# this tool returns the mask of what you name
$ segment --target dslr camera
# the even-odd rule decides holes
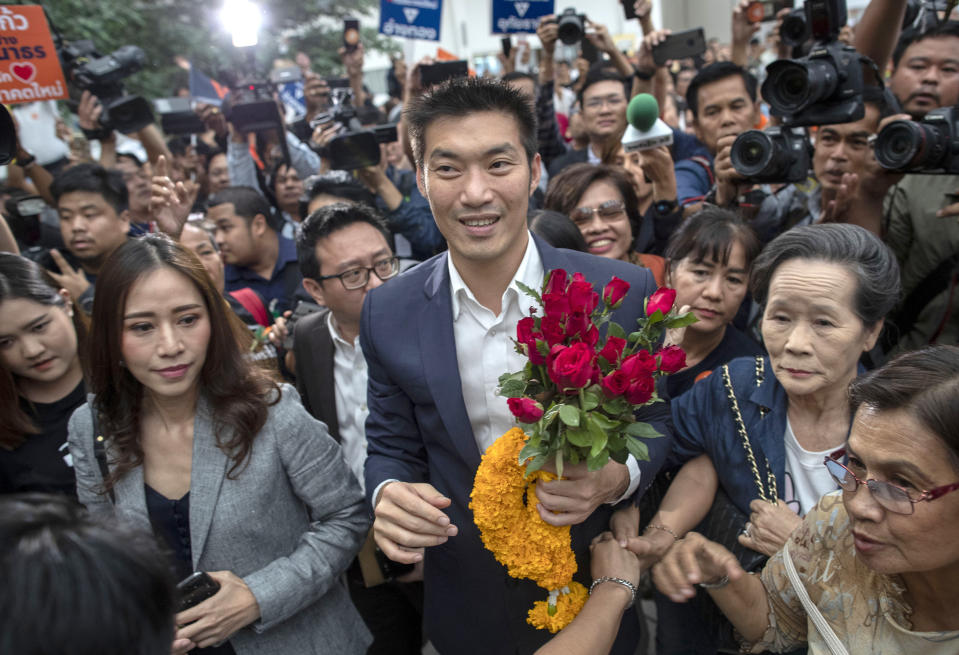
[[[142,69],[146,58],[142,49],[133,45],[122,46],[109,55],[103,55],[97,51],[91,40],[79,40],[68,43],[58,42],[57,50],[65,75],[76,91],[87,90],[99,99],[103,109],[99,119],[100,126],[106,131],[118,130],[124,133],[133,133],[152,123],[154,119],[149,102],[141,96],[127,95],[121,81]]]
[[[570,7],[563,10],[558,19],[558,37],[561,42],[567,45],[573,45],[580,42],[584,38],[585,32],[585,24],[586,18],[585,14],[577,14],[575,9]]]
[[[799,183],[806,180],[811,166],[812,147],[805,129],[796,128],[770,127],[763,131],[751,130],[740,134],[734,142],[730,154],[732,163],[735,169],[752,183]]]
[[[762,86],[762,94],[770,106],[773,114],[782,118],[782,124],[787,127],[845,123],[860,120],[866,114],[862,96],[864,88],[863,64],[876,68],[871,60],[861,55],[853,48],[836,41],[841,29],[847,22],[846,0],[807,0],[804,6],[805,20],[814,43],[808,55],[799,59],[775,61],[767,67],[767,77]]]
[[[330,123],[335,123],[341,126],[341,133],[332,138],[325,148],[321,148],[310,140],[310,147],[329,159],[331,169],[350,170],[378,165],[381,157],[380,145],[396,141],[398,137],[396,123],[377,126],[373,128],[364,128],[358,120],[356,110],[353,104],[353,89],[340,87],[330,87],[331,106],[327,111],[317,114],[310,122],[311,130]]]
[[[959,106],[938,109],[927,113],[921,121],[898,120],[886,125],[877,136],[874,150],[876,159],[883,168],[900,173],[935,174],[959,175]]]

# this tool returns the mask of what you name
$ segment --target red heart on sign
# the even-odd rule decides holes
[[[31,82],[34,78],[36,74],[36,67],[31,63],[13,63],[10,67],[10,71],[16,78],[25,83]]]

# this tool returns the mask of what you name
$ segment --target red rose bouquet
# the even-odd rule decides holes
[[[548,461],[554,461],[557,473],[562,476],[563,464],[585,461],[591,471],[603,468],[610,458],[623,464],[629,454],[644,461],[649,455],[642,439],[660,436],[651,426],[635,420],[634,409],[657,401],[656,378],[679,371],[685,366],[685,354],[677,345],[656,349],[665,329],[686,327],[697,319],[691,314],[678,315],[674,309],[676,290],[660,287],[645,303],[646,319],[638,319],[636,328],[629,334],[609,317],[619,308],[629,290],[629,283],[614,277],[599,295],[579,272],[571,277],[559,268],[548,275],[541,295],[528,287],[521,288],[539,303],[541,311],[534,307],[517,325],[516,350],[529,359],[522,371],[501,375],[498,393],[508,398],[509,408],[530,438],[518,455],[528,474],[539,469]],[[605,338],[600,336],[605,325]]]
[[[536,481],[562,477],[564,462],[575,464],[585,461],[590,470],[600,470],[611,458],[623,464],[631,453],[638,459],[648,459],[648,449],[641,439],[660,436],[650,425],[635,421],[634,408],[657,401],[656,377],[683,369],[686,355],[676,345],[656,349],[664,329],[685,327],[696,320],[692,314],[678,316],[673,309],[676,291],[660,288],[645,303],[646,316],[630,334],[610,319],[612,312],[621,306],[630,285],[614,276],[599,295],[579,272],[570,277],[561,269],[548,274],[541,294],[521,285],[522,289],[540,304],[517,324],[516,349],[528,359],[522,371],[501,375],[498,393],[507,398],[508,406],[520,425],[503,435],[487,449],[475,476],[470,508],[484,544],[513,577],[531,579],[548,592],[547,600],[536,602],[526,620],[535,627],[556,632],[566,626],[586,602],[587,590],[572,579],[577,566],[570,544],[570,528],[548,525],[537,513]],[[554,462],[556,474],[538,469],[548,462]]]

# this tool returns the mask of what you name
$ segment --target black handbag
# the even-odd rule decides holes
[[[709,512],[699,527],[699,531],[708,539],[722,545],[736,557],[746,572],[760,571],[769,557],[739,544],[738,537],[743,531],[748,518],[720,486]],[[768,463],[763,457],[762,463],[766,473],[766,481],[764,485],[759,465],[752,448],[729,375],[728,365],[724,365],[721,371],[735,424],[754,478],[758,497],[768,502],[776,503],[778,499],[777,482]],[[705,630],[714,639],[718,652],[739,653],[740,647],[732,626],[706,592],[696,596],[696,601],[703,613]],[[756,356],[756,386],[760,387],[764,379],[764,359]]]

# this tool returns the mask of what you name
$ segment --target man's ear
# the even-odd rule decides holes
[[[266,217],[262,214],[256,214],[251,221],[249,225],[250,232],[255,238],[259,238],[265,233],[268,228]]]
[[[754,103],[753,124],[758,130],[762,116],[761,102],[757,99]]]
[[[306,291],[316,303],[325,306],[325,298],[322,285],[312,278],[303,278],[302,283],[303,287]]]
[[[532,195],[538,186],[540,181],[542,172],[541,157],[539,153],[537,152],[531,161],[531,170],[529,195]]]
[[[420,165],[416,165],[416,180],[417,186],[420,192],[424,198],[428,198],[427,194],[425,182],[424,171]]]
[[[124,224],[124,232],[129,232],[131,224],[131,219],[132,215],[129,209],[126,209],[119,213],[118,218],[119,221]]]

